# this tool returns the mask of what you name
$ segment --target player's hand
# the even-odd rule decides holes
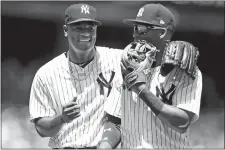
[[[64,122],[69,122],[74,119],[80,116],[80,107],[77,103],[76,101],[77,97],[75,97],[72,101],[64,106],[63,105],[62,115],[61,113],[61,118],[63,121]]]
[[[139,83],[134,84],[129,90],[130,90],[136,93],[137,94],[139,94],[140,91],[144,89],[147,85],[146,84],[146,74],[145,76],[144,72],[139,72],[138,76],[134,74],[130,74],[130,76],[126,78],[127,80],[125,81],[128,86],[132,84],[134,83],[132,82],[135,82],[138,77]],[[124,70],[126,70],[123,64],[121,62],[121,68]]]
[[[151,72],[152,65],[155,60],[156,52],[158,51],[155,46],[150,43],[148,43],[145,41],[136,41],[138,42],[133,42],[127,46],[126,46],[121,57],[121,62],[120,67],[121,65],[121,71],[124,83],[124,87],[125,87],[129,90],[133,90],[133,86],[135,86],[138,84],[145,84],[147,79],[147,75]]]
[[[148,86],[144,83],[145,84],[137,84],[134,86],[133,86],[131,90],[137,94],[138,96],[140,92],[144,89],[146,88],[144,87]]]
[[[107,142],[102,142],[98,147],[98,149],[112,149],[112,146]]]

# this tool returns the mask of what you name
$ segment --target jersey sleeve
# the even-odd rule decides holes
[[[115,80],[113,80],[112,89],[111,93],[110,94],[107,99],[106,108],[105,106],[105,111],[109,114],[116,117],[121,118],[121,98],[122,82],[123,82],[121,72],[120,66],[120,62],[122,50],[116,49],[111,49],[112,53],[111,53],[114,57],[112,58],[115,58],[114,63],[115,70],[116,74],[115,76]]]
[[[107,99],[107,101],[105,107],[105,111],[109,114],[116,117],[121,118],[121,92],[114,88]]]
[[[202,86],[202,75],[200,71],[198,69],[196,78],[194,80],[189,77],[186,76],[186,77],[181,84],[179,84],[175,92],[172,100],[174,105],[178,106],[177,107],[191,112],[194,113],[194,117],[193,118],[192,123],[196,121],[199,117],[200,107],[201,102]]]
[[[33,80],[31,87],[30,98],[29,103],[30,121],[33,122],[34,122],[35,119],[41,117],[51,117],[55,115],[56,114],[51,104],[52,104],[52,100],[50,96],[49,92],[46,85],[37,74],[36,74]]]

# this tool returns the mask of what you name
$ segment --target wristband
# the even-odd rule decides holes
[[[158,116],[158,115],[161,111],[164,105],[164,103],[156,96],[151,92],[149,90],[147,87],[147,85],[145,88],[140,91],[138,95],[151,109],[153,113],[157,116]]]
[[[141,96],[139,96],[145,88],[143,88],[143,89],[139,91],[138,96],[139,97]]]

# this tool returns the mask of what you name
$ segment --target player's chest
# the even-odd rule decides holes
[[[181,78],[181,72],[177,69],[176,68],[171,71],[167,76],[162,76],[160,73],[160,68],[158,68],[153,71],[151,75],[152,76],[149,76],[147,84],[149,91],[159,98],[165,103],[172,105],[172,98],[178,86],[182,79]],[[129,95],[130,103],[135,103],[139,103],[139,98],[137,94],[133,92],[128,92],[127,96],[128,95]],[[136,104],[138,105],[140,104]]]
[[[160,91],[165,94],[167,93],[168,94],[175,90],[177,86],[181,83],[184,75],[183,70],[179,69],[181,68],[175,67],[172,71],[165,76],[162,76],[161,72],[160,74],[160,68],[154,72],[154,74],[151,79],[150,82],[150,91],[157,95],[158,91]]]
[[[110,94],[112,85],[115,79],[115,76],[116,72],[115,72],[113,67],[108,67],[104,65],[100,65],[95,67],[94,67],[90,73],[84,78],[86,79],[79,80],[78,81],[76,77],[70,76],[65,76],[59,75],[54,77],[54,81],[53,79],[49,88],[50,94],[53,99],[56,108],[59,107],[63,106],[69,102],[75,97],[77,97],[77,101],[80,105],[85,107],[89,105],[89,106],[93,104],[96,106],[103,102],[107,97]]]

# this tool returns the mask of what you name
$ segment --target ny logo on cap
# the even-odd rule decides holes
[[[89,7],[86,5],[82,5],[81,8],[81,13],[90,14],[89,11]]]
[[[162,20],[160,20],[160,24],[164,24],[166,23]]]
[[[137,17],[141,17],[144,11],[144,8],[140,8],[139,13],[138,11]]]

